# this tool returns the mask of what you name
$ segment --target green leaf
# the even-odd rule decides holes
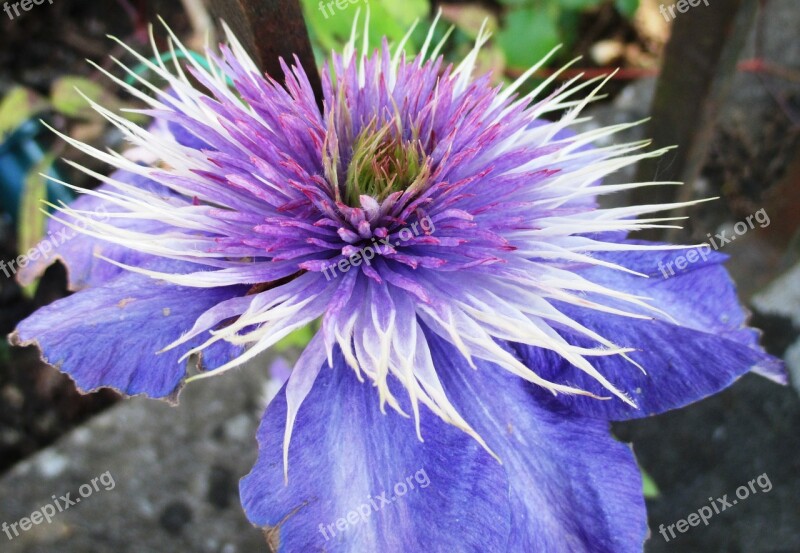
[[[47,101],[35,92],[22,86],[14,86],[8,92],[0,103],[0,138],[15,129],[25,121],[44,110],[48,107]]]
[[[9,343],[5,340],[0,340],[0,364],[8,364],[11,360],[11,353]]]
[[[95,119],[98,115],[80,93],[82,93],[94,102],[106,106],[108,97],[102,86],[90,80],[76,76],[64,76],[54,82],[51,89],[51,98],[54,108],[60,113],[69,117],[85,119]]]
[[[273,350],[277,352],[283,352],[287,350],[296,348],[299,349],[305,348],[318,330],[318,324],[314,322],[291,333],[278,342],[273,346]]]
[[[129,106],[99,84],[79,76],[67,75],[56,80],[51,87],[51,101],[54,109],[63,115],[73,118],[92,121],[105,122],[104,118],[92,108],[83,95],[98,104],[113,112],[117,112]],[[141,122],[147,119],[144,115],[122,111],[121,115],[134,122]]]
[[[606,2],[603,0],[559,0],[561,7],[565,9],[570,10],[582,11],[587,9],[596,7]]]
[[[487,22],[487,29],[491,32],[495,32],[498,26],[497,18],[494,13],[482,6],[473,4],[450,4],[442,6],[442,14],[444,19],[454,24],[469,37],[473,39],[477,38],[479,32],[484,23]]]
[[[561,34],[562,43],[565,47],[567,51],[571,51],[572,46],[578,42],[579,38],[579,31],[583,15],[581,11],[565,10],[561,12],[558,24]]]
[[[51,153],[41,159],[31,170],[26,177],[20,205],[18,228],[18,252],[24,256],[44,237],[46,226],[46,216],[42,210],[44,203],[47,198],[47,179],[39,173],[46,173],[53,163],[55,158]],[[38,285],[38,280],[23,288],[23,294],[32,298]]]
[[[415,20],[426,18],[430,6],[428,0],[407,0],[400,2],[393,0],[372,0],[368,1],[334,0],[302,0],[303,10],[312,37],[318,49],[326,56],[330,50],[341,51],[343,45],[349,40],[356,15],[360,13],[357,29],[360,47],[367,5],[370,11],[369,44],[370,49],[380,47],[382,37],[386,36],[390,43],[397,43],[403,38]],[[413,53],[413,45],[409,44],[408,52]]]
[[[499,34],[498,41],[505,53],[508,66],[518,69],[525,70],[537,63],[551,50],[561,42],[558,26],[559,9],[554,4],[545,9],[532,9],[526,8],[509,11],[506,17],[505,26]]]
[[[372,6],[379,4],[384,7],[389,14],[405,28],[403,35],[407,32],[407,28],[418,19],[422,20],[427,16],[430,11],[430,4],[428,0],[405,0],[401,3],[394,0],[378,0],[377,2],[373,0],[369,5]]]
[[[640,0],[615,0],[615,6],[618,12],[624,16],[628,18],[633,17],[637,10],[639,6]]]
[[[644,497],[650,499],[654,499],[660,497],[660,491],[658,487],[653,479],[645,470],[640,467],[640,471],[642,476],[643,484],[643,493]]]

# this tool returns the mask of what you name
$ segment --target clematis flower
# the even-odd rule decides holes
[[[641,552],[647,529],[640,474],[630,448],[611,437],[608,422],[652,415],[685,405],[723,389],[749,370],[782,381],[782,365],[760,349],[717,252],[664,280],[658,267],[670,261],[677,247],[628,239],[630,232],[671,222],[658,214],[678,204],[600,208],[599,196],[662,183],[601,184],[604,177],[643,158],[660,155],[642,143],[591,147],[629,124],[577,133],[572,128],[605,81],[573,79],[549,94],[550,80],[524,96],[517,91],[538,66],[507,87],[491,85],[490,75],[474,76],[478,53],[489,36],[482,32],[475,47],[457,67],[445,64],[430,35],[417,57],[406,58],[402,47],[356,48],[355,30],[350,44],[323,70],[324,108],[319,108],[303,66],[284,64],[285,85],[261,73],[233,35],[203,66],[187,54],[188,66],[152,62],[128,49],[168,86],[163,90],[120,64],[141,88],[108,76],[146,104],[153,123],[145,129],[92,102],[135,145],[135,156],[101,151],[64,136],[65,141],[116,169],[109,177],[72,164],[103,183],[71,205],[59,207],[50,228],[81,232],[59,250],[75,294],[40,310],[19,324],[11,342],[38,345],[46,361],[70,375],[84,392],[109,386],[126,394],[175,399],[185,381],[217,375],[253,359],[293,331],[319,320],[321,325],[262,418],[257,464],[240,485],[245,513],[278,552],[334,551]],[[45,261],[26,267],[23,281],[44,269]],[[565,110],[565,116],[550,122],[545,116]]]

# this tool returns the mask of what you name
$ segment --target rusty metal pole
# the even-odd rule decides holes
[[[676,18],[666,51],[651,110],[652,116],[648,134],[653,140],[654,148],[673,146],[679,147],[661,158],[643,161],[638,168],[637,180],[680,181],[686,183],[681,191],[673,187],[650,187],[637,189],[632,196],[635,204],[663,203],[691,199],[692,185],[699,175],[706,160],[720,108],[726,97],[736,71],[736,65],[757,14],[759,0],[727,0],[713,4],[713,9],[697,7]],[[646,231],[638,234],[641,238],[660,239],[663,233]]]
[[[318,101],[321,102],[322,92],[320,77],[316,65],[305,21],[299,0],[210,0],[210,8],[215,17],[225,20],[262,70],[277,80],[282,80],[283,73],[279,63],[281,57],[291,66],[294,55],[298,57],[307,74]]]

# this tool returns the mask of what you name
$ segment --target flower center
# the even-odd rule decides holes
[[[344,199],[347,204],[354,207],[359,205],[359,197],[364,194],[373,197],[380,202],[395,192],[422,190],[427,183],[430,175],[430,162],[415,131],[410,139],[403,138],[403,130],[399,120],[395,119],[379,129],[375,120],[362,130],[354,142],[352,156],[347,169],[344,194]]]

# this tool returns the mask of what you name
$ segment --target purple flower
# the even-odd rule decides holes
[[[459,67],[446,66],[430,40],[412,60],[386,46],[370,55],[356,50],[355,40],[323,70],[324,110],[320,111],[302,66],[285,67],[285,86],[261,74],[232,35],[206,68],[189,56],[188,72],[136,57],[169,85],[165,92],[125,69],[155,96],[127,87],[147,105],[154,124],[145,130],[98,105],[93,107],[124,132],[135,148],[128,156],[101,151],[66,137],[67,142],[117,169],[109,178],[75,165],[104,184],[58,212],[50,230],[68,227],[81,234],[60,248],[75,294],[31,315],[10,338],[17,344],[37,344],[46,360],[71,376],[83,391],[109,386],[126,393],[174,399],[187,378],[186,359],[196,360],[202,378],[219,374],[257,356],[291,332],[319,319],[322,325],[262,418],[258,463],[241,484],[242,501],[250,521],[264,528],[276,551],[460,551],[517,552],[640,551],[647,531],[640,475],[629,447],[612,439],[608,422],[661,413],[713,394],[751,370],[781,381],[782,365],[759,349],[757,333],[748,327],[720,254],[713,253],[669,280],[658,271],[680,248],[626,239],[627,233],[671,221],[655,215],[676,205],[599,208],[598,196],[657,183],[601,185],[604,176],[641,159],[658,155],[641,143],[592,148],[590,144],[625,127],[620,126],[576,134],[569,130],[604,82],[573,80],[543,98],[544,85],[520,98],[515,92],[536,68],[509,87],[492,87],[489,76],[472,76],[485,33]],[[570,111],[555,123],[543,117],[566,107]],[[43,269],[44,263],[27,267],[23,281]]]

